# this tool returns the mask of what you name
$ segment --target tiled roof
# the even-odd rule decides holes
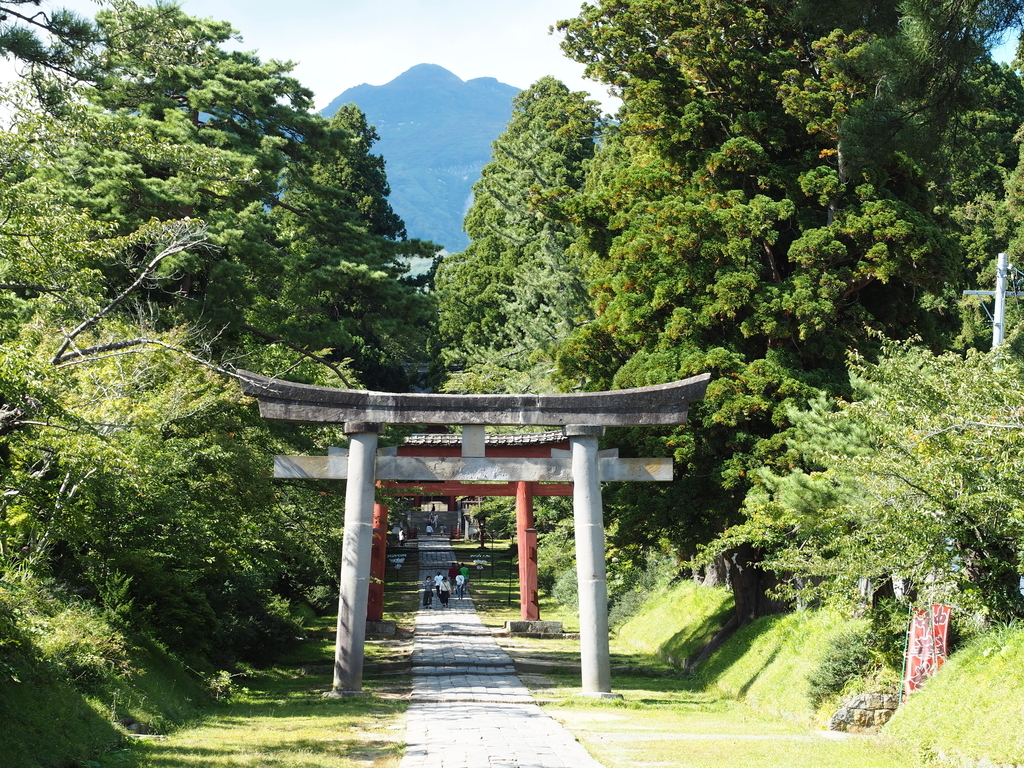
[[[563,432],[560,430],[554,431],[523,433],[511,433],[485,434],[485,446],[524,446],[558,444],[567,440]],[[461,435],[448,433],[415,434],[408,436],[405,440],[405,445],[416,446],[461,446]]]

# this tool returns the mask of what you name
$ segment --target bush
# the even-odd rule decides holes
[[[306,598],[309,605],[315,610],[318,615],[329,615],[337,611],[339,598],[339,589],[337,584],[319,585],[309,588],[306,594]]]
[[[264,579],[256,573],[241,573],[211,589],[209,600],[218,618],[212,629],[216,641],[208,659],[219,667],[229,667],[241,662],[266,664],[292,647],[301,633],[301,627],[291,612],[288,602],[270,592],[263,584]]]
[[[808,674],[808,694],[812,704],[817,707],[831,695],[840,693],[849,681],[866,675],[872,665],[874,657],[869,633],[861,629],[854,629],[845,631],[831,638],[827,648],[817,667]]]
[[[652,553],[646,556],[644,566],[640,568],[627,566],[610,575],[609,584],[609,600],[610,604],[609,623],[611,627],[618,627],[637,613],[649,596],[657,594],[669,585],[678,572],[678,567],[673,558],[657,553]]]
[[[553,597],[556,580],[566,570],[575,570],[575,546],[572,520],[561,520],[556,523],[552,530],[539,536],[538,553],[538,588]]]
[[[897,672],[901,671],[906,647],[909,619],[908,608],[894,599],[883,599],[870,613],[869,642],[884,665]]]
[[[578,611],[578,579],[575,567],[571,567],[561,572],[556,578],[552,592],[553,596],[558,603],[574,611]]]
[[[296,623],[303,627],[308,627],[312,626],[316,623],[317,615],[312,607],[305,603],[298,603],[292,607],[291,614]]]

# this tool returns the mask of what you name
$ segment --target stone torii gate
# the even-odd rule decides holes
[[[374,491],[376,480],[404,481],[572,482],[578,577],[582,687],[584,695],[608,698],[611,694],[604,533],[600,486],[601,481],[671,481],[672,459],[600,458],[597,443],[606,426],[679,425],[686,423],[689,402],[703,398],[710,377],[709,373],[667,384],[616,391],[541,395],[462,395],[385,393],[301,385],[239,371],[243,392],[258,399],[261,416],[273,420],[342,425],[351,442],[348,451],[332,450],[328,456],[275,456],[275,477],[347,480],[333,693],[343,695],[361,691],[373,528]],[[569,456],[548,458],[486,458],[484,446],[485,427],[489,425],[562,426],[570,443]],[[463,425],[462,456],[441,458],[398,456],[395,449],[377,450],[379,432],[385,424]]]

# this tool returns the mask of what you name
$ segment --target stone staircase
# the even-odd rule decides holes
[[[433,534],[440,537],[440,526],[444,526],[450,537],[454,532],[458,536],[458,523],[460,516],[459,512],[452,510],[435,512],[438,523]],[[428,519],[431,513],[427,510],[414,509],[408,512],[408,527],[417,529],[419,537],[425,536]]]

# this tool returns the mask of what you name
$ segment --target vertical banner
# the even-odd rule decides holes
[[[904,683],[903,702],[913,692],[919,690],[925,681],[939,669],[946,659],[948,651],[948,630],[951,606],[933,604],[926,608],[912,610],[908,638],[904,670]]]

